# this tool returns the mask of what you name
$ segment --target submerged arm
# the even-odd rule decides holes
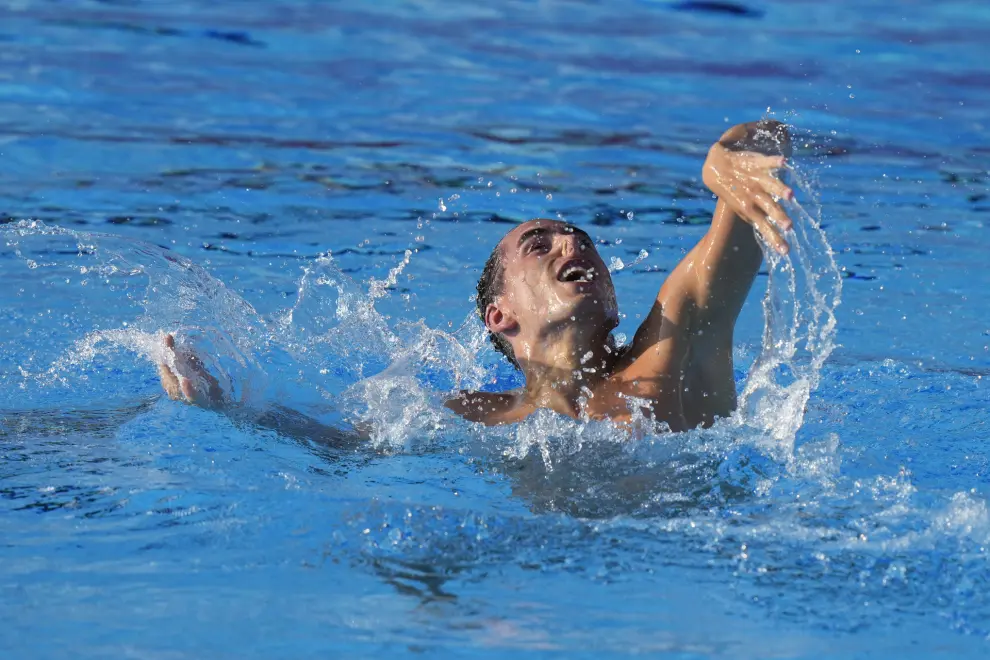
[[[163,388],[171,399],[184,401],[190,404],[224,413],[236,421],[245,421],[257,427],[272,430],[284,436],[298,440],[306,440],[339,449],[355,449],[367,438],[359,432],[352,432],[326,425],[301,413],[277,404],[263,411],[247,411],[229,401],[216,378],[209,373],[196,355],[186,350],[176,349],[174,337],[169,333],[164,340],[165,348],[172,353],[174,368],[163,362],[159,366],[159,374]]]

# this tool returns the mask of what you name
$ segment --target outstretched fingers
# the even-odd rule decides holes
[[[780,203],[781,200],[794,200],[794,191],[777,177],[779,171],[787,167],[787,159],[783,154],[768,155],[742,143],[734,143],[745,148],[741,150],[719,142],[710,152],[702,175],[706,185],[724,200],[732,211],[752,226],[771,247],[781,254],[786,254],[790,248],[782,234],[793,227],[793,223]]]
[[[769,220],[767,216],[757,213],[753,219],[752,224],[763,238],[780,254],[787,254],[789,251],[789,246],[787,242],[781,234],[779,229]]]
[[[784,210],[776,200],[765,192],[757,192],[754,197],[754,201],[758,208],[762,209],[768,218],[779,228],[785,231],[792,227],[792,222]]]
[[[756,230],[771,247],[781,254],[786,254],[789,250],[789,246],[780,231],[790,227],[790,222],[783,210],[770,196],[760,190],[746,190],[744,194],[745,198],[740,200],[737,204],[745,218]]]
[[[774,197],[791,201],[795,198],[793,190],[779,179],[766,173],[757,179],[757,182],[765,192]]]

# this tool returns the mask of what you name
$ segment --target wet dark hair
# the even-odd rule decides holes
[[[485,310],[503,292],[505,271],[502,256],[501,240],[494,249],[485,264],[477,285],[477,307],[483,323],[485,322]],[[495,349],[505,356],[516,369],[520,368],[511,346],[502,334],[488,330],[488,336]]]

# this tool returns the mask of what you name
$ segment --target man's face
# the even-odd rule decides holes
[[[498,300],[499,307],[514,317],[523,331],[561,324],[592,324],[599,328],[606,325],[609,332],[618,324],[618,313],[613,285],[607,268],[589,236],[581,229],[563,222],[542,219],[527,222],[509,232],[501,241],[504,275],[503,293]]]

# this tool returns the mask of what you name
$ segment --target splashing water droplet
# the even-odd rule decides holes
[[[807,402],[819,381],[821,369],[834,348],[836,329],[835,310],[841,299],[841,277],[830,246],[817,218],[819,211],[815,206],[812,214],[795,202],[790,202],[790,215],[795,219],[793,249],[788,255],[780,255],[773,249],[764,249],[770,278],[764,304],[765,327],[763,344],[740,396],[738,419],[766,434],[771,440],[770,450],[786,461],[792,456],[795,436],[803,421]],[[797,186],[808,187],[799,170],[791,170]]]

